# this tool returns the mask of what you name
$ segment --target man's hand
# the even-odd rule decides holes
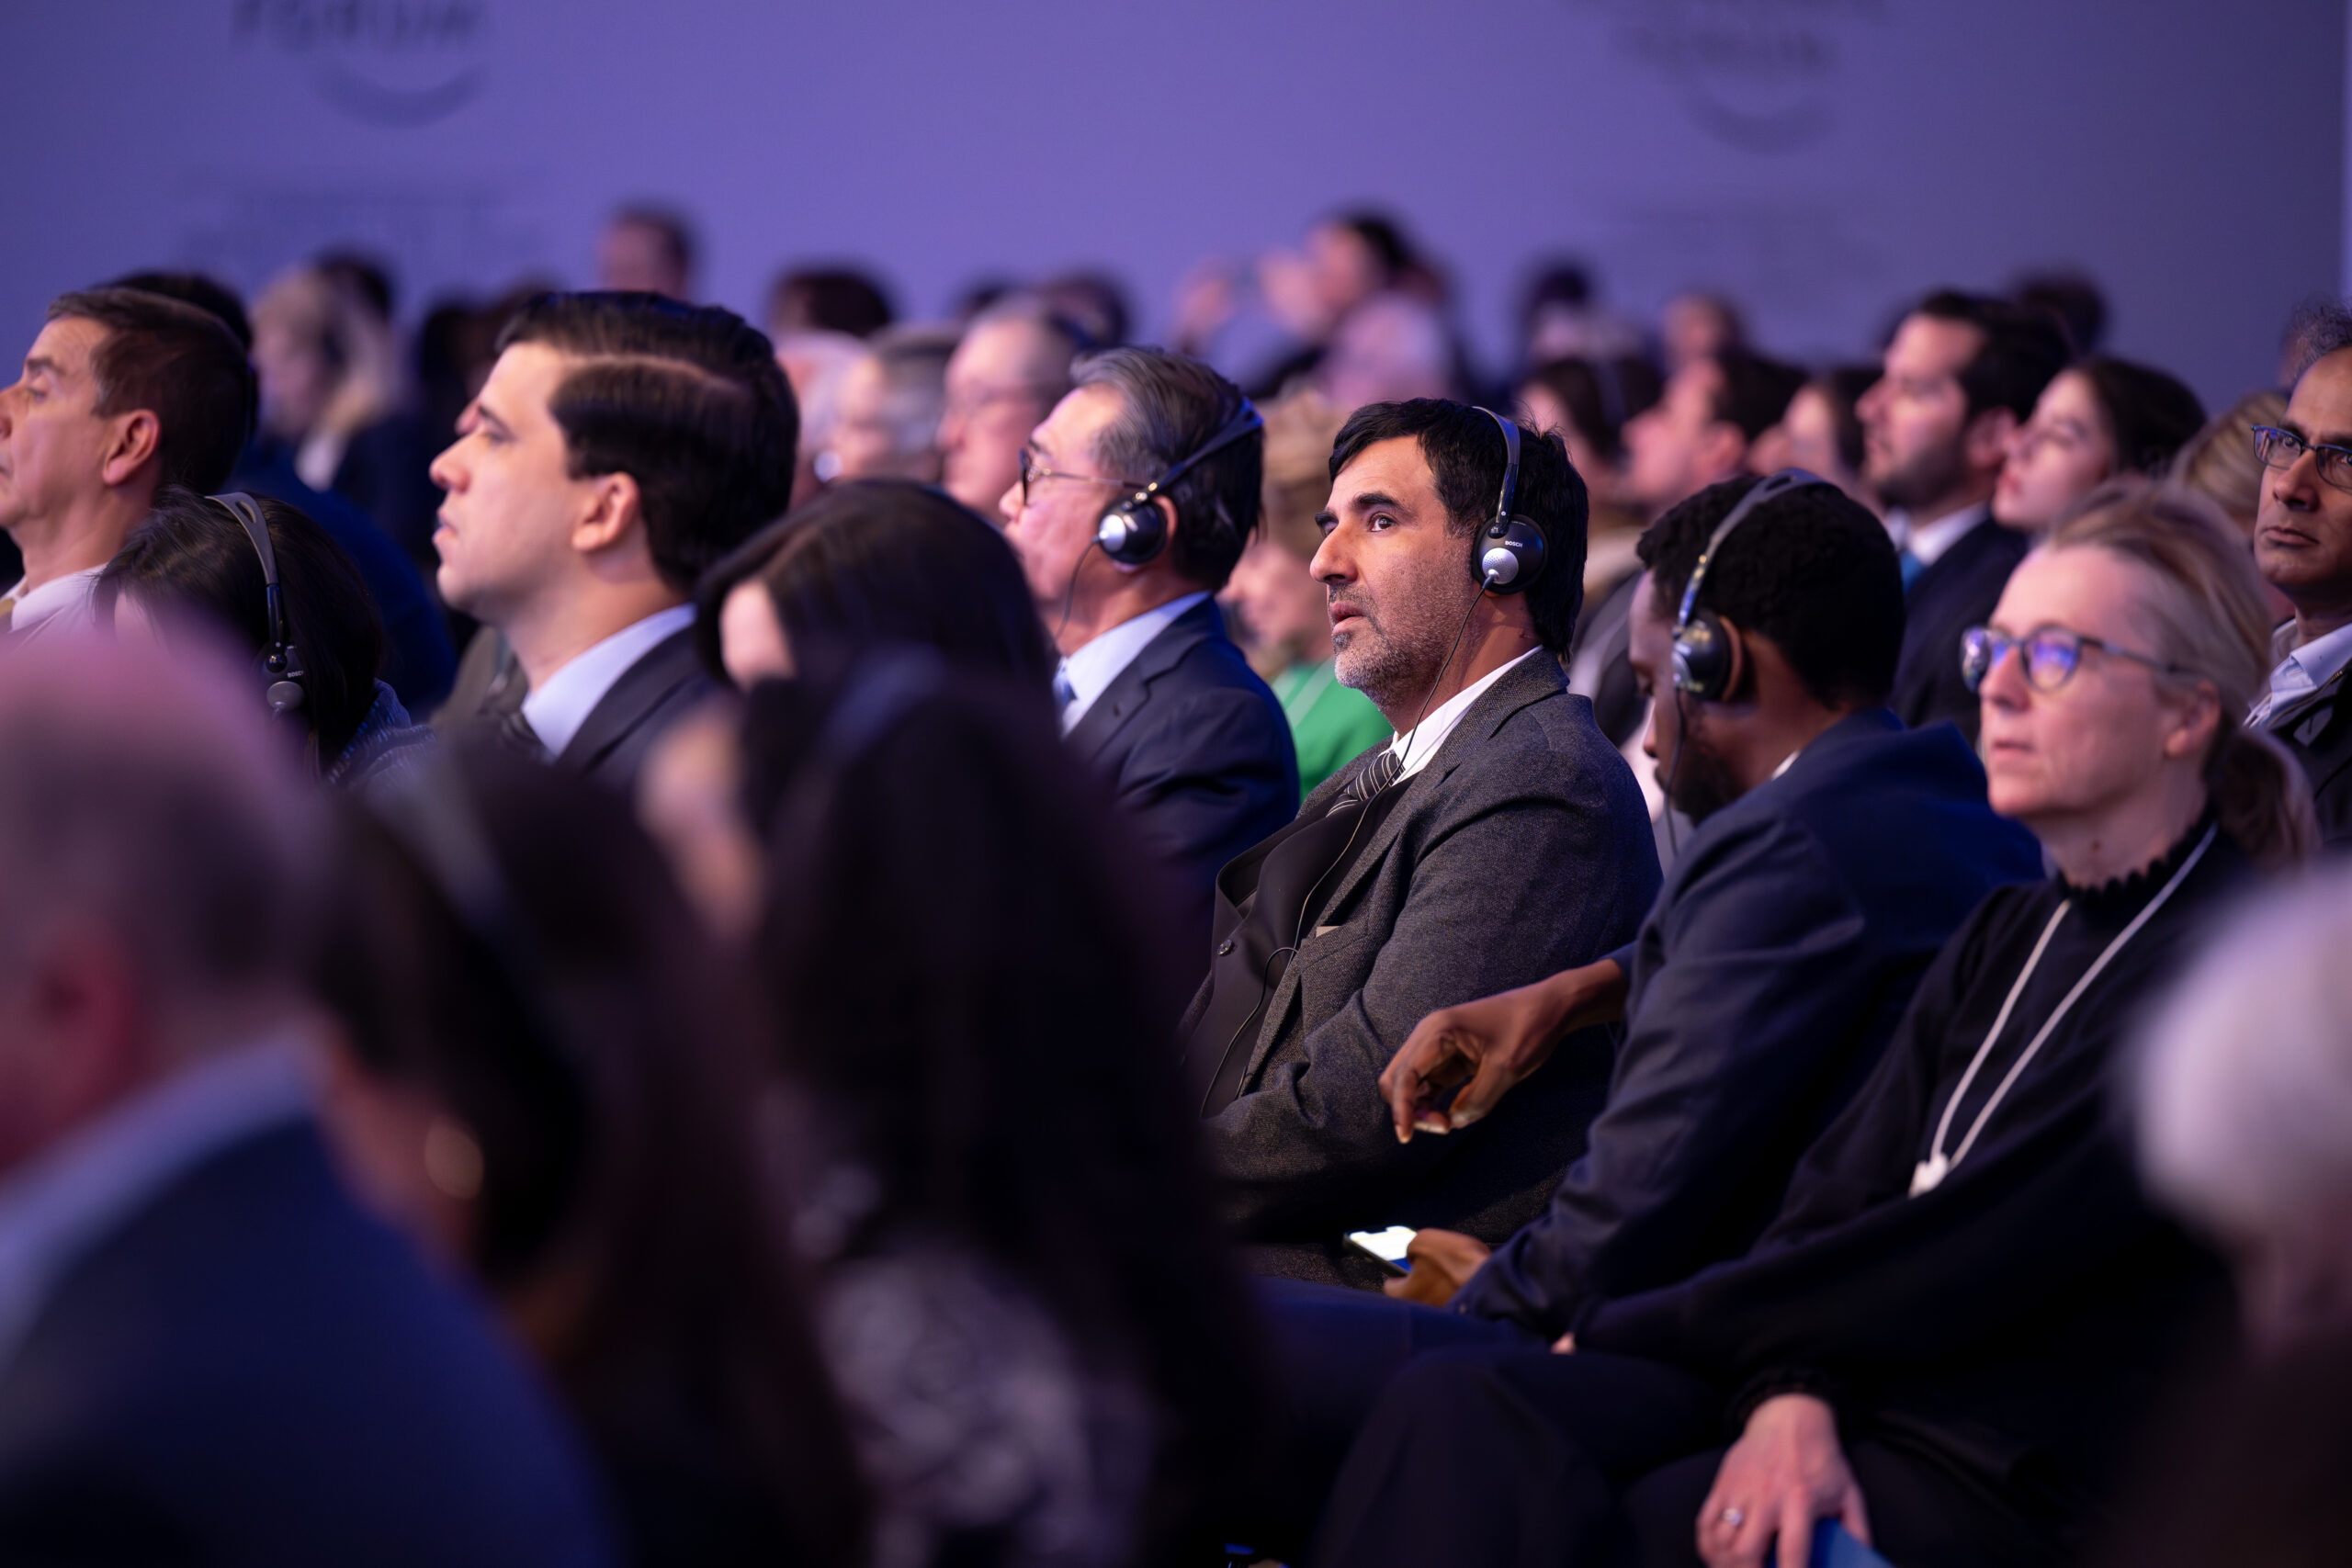
[[[1562,1036],[1577,1029],[1611,1021],[1622,1016],[1626,988],[1625,972],[1615,961],[1606,959],[1518,989],[1433,1012],[1422,1020],[1380,1077],[1379,1087],[1389,1106],[1399,1143],[1409,1142],[1416,1130],[1442,1134],[1464,1128],[1489,1113],[1507,1092],[1543,1066]],[[1438,1096],[1455,1085],[1464,1085],[1446,1111],[1438,1110]]]
[[[1865,1546],[1871,1540],[1863,1498],[1839,1446],[1834,1412],[1828,1404],[1808,1394],[1785,1394],[1768,1399],[1751,1414],[1741,1439],[1728,1450],[1696,1522],[1697,1546],[1710,1568],[1760,1568],[1777,1539],[1779,1568],[1807,1568],[1815,1521],[1834,1517]]]
[[[1419,1230],[1406,1247],[1410,1271],[1402,1278],[1385,1280],[1382,1289],[1389,1296],[1442,1309],[1492,1252],[1487,1245],[1469,1235],[1433,1227]]]

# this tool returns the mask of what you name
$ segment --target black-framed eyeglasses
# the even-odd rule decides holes
[[[2256,457],[2267,468],[2284,469],[2293,466],[2306,451],[2315,456],[2318,478],[2334,488],[2352,492],[2352,449],[2342,446],[2309,442],[2294,433],[2272,426],[2257,424],[2251,426]]]
[[[2079,668],[2083,649],[2093,648],[2107,655],[2133,661],[2169,675],[2195,675],[2195,671],[2117,645],[2101,638],[2085,636],[2058,626],[2040,626],[2018,638],[1987,626],[1967,628],[1962,638],[1961,671],[1970,691],[1976,692],[2010,650],[2021,650],[2025,680],[2031,688],[2043,693],[2054,692],[2068,682]]]
[[[1122,488],[1143,489],[1149,482],[1069,473],[1051,469],[1037,460],[1030,449],[1024,446],[1020,454],[1020,486],[1023,508],[1030,504],[1032,485],[1053,479]]]

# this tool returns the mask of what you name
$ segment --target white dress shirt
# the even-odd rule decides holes
[[[1467,686],[1422,718],[1419,725],[1394,739],[1390,750],[1403,761],[1400,778],[1412,776],[1426,766],[1476,701],[1505,673],[1544,650],[1540,647],[1520,656]]]
[[[73,572],[51,580],[27,593],[22,579],[4,595],[16,600],[8,623],[9,633],[23,637],[45,626],[51,631],[87,630],[96,625],[94,600],[96,583],[103,566]]]
[[[1061,730],[1066,736],[1135,658],[1174,621],[1211,596],[1204,591],[1181,596],[1107,629],[1062,660],[1057,678],[1057,688],[1066,688],[1069,694],[1063,703],[1060,715]]]
[[[653,614],[590,647],[530,690],[521,705],[521,712],[550,757],[560,757],[596,706],[622,676],[651,649],[694,623],[695,606],[682,604]]]
[[[2352,625],[2347,625],[2288,652],[2271,673],[2267,691],[2252,705],[2247,722],[2252,728],[2263,726],[2274,711],[2314,691],[2352,662]],[[2286,631],[2292,636],[2291,622]]]
[[[1907,513],[1890,518],[1890,531],[1894,533],[1899,548],[1906,551],[1925,568],[1930,565],[1974,527],[1990,520],[1989,502],[1979,502],[1926,522],[1912,521]]]
[[[0,1182],[0,1369],[13,1359],[56,1286],[81,1258],[210,1156],[258,1133],[311,1115],[314,1092],[304,1043],[291,1032],[212,1056],[175,1072],[65,1137]]]

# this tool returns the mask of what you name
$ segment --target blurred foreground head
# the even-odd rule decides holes
[[[242,671],[205,648],[160,649],[81,637],[23,644],[0,660],[0,864],[6,865],[7,895],[0,899],[0,1171],[12,1168],[147,1086],[212,1050],[249,1043],[283,1020],[298,973],[312,810],[294,781],[288,750],[268,729]]]

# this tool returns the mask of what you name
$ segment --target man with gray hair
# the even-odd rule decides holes
[[[356,1205],[337,1181],[313,1116],[311,1016],[300,999],[303,908],[316,805],[296,789],[247,671],[207,659],[71,635],[28,644],[0,664],[0,849],[9,892],[0,902],[0,1561],[604,1564],[612,1561],[600,1512],[564,1428],[472,1306]]]
[[[1078,328],[1033,297],[1018,296],[989,308],[972,321],[947,364],[938,441],[943,464],[942,485],[956,500],[994,520],[999,498],[1019,479],[1022,446],[1031,431],[1069,389],[1072,360],[1086,345]]]
[[[957,342],[952,334],[927,328],[893,328],[881,331],[842,376],[830,435],[815,459],[815,476],[824,482],[895,477],[936,485],[942,476],[937,440],[944,400],[944,373]]]
[[[1032,594],[1063,657],[1055,682],[1064,735],[1079,758],[1109,783],[1165,874],[1176,951],[1192,959],[1209,937],[1215,878],[1227,862],[1288,823],[1298,806],[1296,761],[1282,706],[1227,635],[1215,600],[1259,523],[1263,425],[1234,384],[1200,362],[1155,348],[1112,348],[1077,362],[1073,389],[1033,431],[999,504]]]

